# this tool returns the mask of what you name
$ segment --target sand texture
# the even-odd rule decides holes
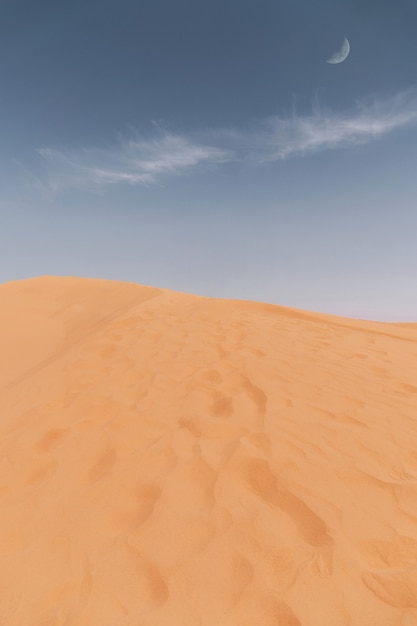
[[[13,626],[417,626],[417,325],[362,322],[251,302],[210,299],[114,281],[46,277],[0,284],[0,625]]]

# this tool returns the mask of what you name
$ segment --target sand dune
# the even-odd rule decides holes
[[[417,626],[417,324],[389,324],[351,320],[250,302],[210,299],[130,284],[96,280],[45,277],[0,285],[0,624],[15,626]]]

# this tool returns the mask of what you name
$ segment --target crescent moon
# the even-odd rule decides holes
[[[344,40],[341,49],[337,52],[333,54],[330,58],[326,60],[327,63],[332,64],[338,64],[342,62],[346,59],[349,54],[350,50],[350,44],[347,38],[344,38]]]

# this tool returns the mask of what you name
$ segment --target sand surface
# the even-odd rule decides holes
[[[209,299],[113,281],[44,277],[0,285],[0,625],[15,626],[417,626],[417,325],[362,322],[250,302]]]

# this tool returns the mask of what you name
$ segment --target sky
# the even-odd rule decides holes
[[[208,296],[254,300],[351,317],[388,321],[417,321],[417,4],[415,0],[112,0],[73,0],[69,3],[41,0],[3,0],[0,29],[0,283],[39,275],[68,275],[121,280]],[[340,64],[325,62],[341,48],[345,37],[350,41],[350,55]]]

